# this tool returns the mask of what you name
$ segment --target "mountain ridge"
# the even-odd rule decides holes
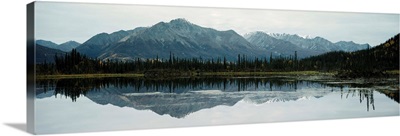
[[[36,44],[49,48],[60,50],[66,52],[68,52],[75,48],[76,48],[81,45],[81,44],[77,42],[72,40],[59,44],[57,44],[51,41],[40,39],[38,40],[36,40]]]
[[[109,42],[100,46],[93,51],[85,50],[84,47],[78,47],[77,50],[82,53],[86,54],[88,52],[95,52],[98,54],[90,54],[90,56],[98,56],[99,59],[103,60],[107,59],[114,60],[122,59],[131,60],[138,58],[146,59],[159,57],[164,59],[169,58],[171,52],[175,57],[184,58],[197,58],[201,57],[210,59],[219,57],[220,59],[225,57],[230,60],[236,60],[237,54],[248,54],[252,57],[261,56],[264,52],[260,51],[258,47],[251,44],[241,36],[232,30],[222,31],[214,30],[216,29],[202,27],[189,22],[183,19],[176,19],[169,22],[160,22],[148,28],[144,28],[135,35],[123,40],[115,36],[115,40],[120,42]],[[87,42],[82,45],[85,46]]]
[[[59,45],[57,48],[58,49],[63,51],[68,52],[75,48],[77,48],[80,44],[81,46],[81,44],[75,41],[71,41],[73,40],[69,41],[68,41]]]
[[[100,33],[93,36],[76,48],[78,52],[82,53],[91,58],[96,58],[102,60],[123,60],[150,59],[158,58],[163,59],[169,59],[171,54],[179,58],[204,58],[209,59],[226,58],[231,61],[237,60],[238,54],[245,54],[248,58],[261,57],[265,57],[270,55],[277,56],[291,56],[297,51],[299,58],[303,58],[328,52],[333,51],[341,50],[349,52],[363,49],[371,47],[367,44],[357,44],[351,41],[347,42],[341,41],[334,43],[322,37],[301,36],[296,34],[288,34],[268,33],[262,32],[265,36],[257,36],[265,39],[256,39],[256,37],[248,38],[252,35],[240,35],[233,30],[220,31],[212,28],[203,27],[190,22],[182,17],[165,22],[159,22],[149,27],[137,27],[131,30],[121,30],[110,33]]]
[[[44,62],[49,63],[54,63],[54,59],[55,55],[62,55],[66,52],[60,51],[62,50],[55,49],[40,45],[41,44],[36,44],[36,52],[35,50],[36,56],[36,63],[46,63]]]
[[[341,41],[334,43],[324,38],[319,36],[313,37],[314,38],[308,37],[304,38],[296,34],[290,34],[282,33],[284,34],[274,33],[269,33],[267,34],[277,39],[284,40],[292,43],[302,48],[315,50],[318,51],[325,53],[325,52],[334,51],[343,51],[350,52],[368,48],[371,46],[368,44],[357,44],[352,41]]]
[[[274,33],[267,33],[260,31],[257,31],[245,34],[244,36],[249,42],[253,44],[271,51],[274,55],[282,55],[287,56],[294,55],[294,52],[297,52],[298,57],[301,58],[322,54],[327,52],[336,51],[344,51],[348,52],[360,50],[370,48],[369,44],[358,44],[351,41],[341,41],[334,43],[324,38],[318,36],[314,37],[306,36],[307,37],[302,37],[296,34],[292,34],[294,35],[283,33],[284,34]]]

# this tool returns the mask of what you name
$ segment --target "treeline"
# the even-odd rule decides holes
[[[324,54],[303,59],[300,62],[301,68],[305,68],[302,70],[308,70],[331,71],[340,71],[341,76],[354,77],[361,76],[365,77],[378,76],[384,74],[383,72],[387,70],[399,70],[399,33],[385,42],[375,47],[357,51],[353,52],[346,52],[338,51],[326,53]]]
[[[245,55],[239,54],[236,62],[229,61],[225,58],[208,59],[196,58],[181,58],[175,57],[173,53],[170,53],[169,59],[161,59],[157,57],[153,59],[142,59],[138,58],[131,61],[119,61],[92,59],[85,56],[73,49],[71,52],[67,53],[62,57],[58,57],[61,55],[55,55],[55,63],[45,63],[37,65],[37,74],[83,74],[106,73],[144,73],[147,71],[182,71],[205,72],[251,72],[274,71],[293,71],[297,69],[298,64],[297,53],[294,53],[294,56],[286,57],[272,57],[272,54],[269,58],[265,57],[261,59],[259,58],[250,58]]]
[[[376,47],[349,53],[340,51],[331,52],[299,60],[295,51],[293,55],[286,57],[281,56],[275,57],[272,56],[260,58],[251,58],[243,54],[239,54],[236,62],[229,61],[225,58],[206,59],[198,58],[181,58],[175,57],[171,51],[168,59],[162,59],[157,56],[153,59],[142,59],[138,58],[131,61],[117,61],[93,59],[87,57],[74,49],[60,58],[60,55],[55,55],[55,63],[45,63],[36,65],[37,74],[82,74],[105,73],[144,73],[147,71],[168,71],[219,72],[258,72],[281,71],[302,71],[306,70],[325,71],[343,71],[351,73],[359,72],[364,73],[372,73],[381,72],[387,70],[399,70],[399,34]]]

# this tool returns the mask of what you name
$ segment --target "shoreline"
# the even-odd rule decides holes
[[[333,76],[338,73],[336,72],[329,72],[309,71],[288,71],[284,72],[201,72],[198,74],[188,75],[184,76],[164,77],[162,76],[158,78],[169,78],[188,77],[204,77],[219,76],[223,77],[248,76]],[[146,74],[140,73],[106,73],[108,74],[102,73],[104,74],[68,74],[46,75],[36,75],[36,79],[61,79],[82,78],[98,78],[117,77],[122,77],[143,78],[150,78],[145,75]],[[390,75],[399,75],[400,72],[395,70],[391,71],[384,72]],[[181,72],[184,73],[186,72]]]
[[[234,76],[269,76],[267,75],[274,76],[311,76],[322,75],[320,76],[326,75],[331,76],[335,73],[329,72],[308,71],[289,71],[287,72],[203,72],[199,74],[195,75],[187,76],[181,76],[184,77],[199,77],[216,76],[220,76],[225,77],[225,76],[229,77]],[[109,73],[107,74],[70,74],[50,75],[36,75],[38,80],[39,79],[56,79],[77,78],[95,78],[114,77],[146,77],[145,74],[137,73],[136,74],[130,73],[123,74],[115,73]]]

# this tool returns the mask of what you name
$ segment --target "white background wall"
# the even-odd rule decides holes
[[[26,9],[26,5],[30,0],[1,1],[0,43],[0,105],[0,135],[4,136],[11,135],[30,135],[25,132],[18,129],[24,129],[24,125],[26,121],[26,71]],[[331,135],[387,135],[398,134],[398,130],[400,121],[400,117],[382,117],[380,118],[356,119],[337,120],[276,123],[239,125],[207,127],[161,129],[126,131],[122,131],[91,133],[67,134],[68,135],[97,135],[101,136],[118,135],[138,135],[142,136],[151,135],[167,135],[182,136],[193,135],[197,136],[212,135],[250,136],[251,135],[308,135],[312,136]],[[142,4],[165,5],[192,6],[215,7],[231,7],[250,8],[273,9],[285,9],[308,10],[331,11],[367,12],[390,13],[400,13],[399,0],[145,0],[62,0],[66,1],[90,2],[113,3]]]

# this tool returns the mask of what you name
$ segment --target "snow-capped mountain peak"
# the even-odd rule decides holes
[[[315,37],[308,35],[297,35],[300,36],[301,38],[308,39],[314,39]]]
[[[237,54],[250,54],[254,57],[263,55],[265,50],[260,50],[260,48],[250,43],[245,39],[234,31],[233,30],[221,31],[196,25],[185,19],[179,18],[166,22],[160,22],[155,24],[150,27],[139,30],[135,33],[128,31],[120,31],[110,34],[101,34],[93,37],[82,45],[78,50],[79,52],[87,54],[92,57],[96,57],[102,59],[118,60],[122,58],[126,59],[147,58],[154,58],[157,56],[161,58],[169,58],[170,52],[174,54],[174,56],[181,58],[196,58],[200,57],[209,59],[218,57],[222,58],[224,57],[228,60],[237,60]]]
[[[303,35],[282,33],[267,33],[259,31],[248,33],[244,35],[244,36],[249,42],[257,46],[262,47],[270,51],[275,55],[283,55],[285,56],[294,55],[294,52],[297,52],[300,58],[315,55],[321,54],[326,52],[335,51],[354,51],[368,48],[368,45],[363,45],[357,44],[353,42],[342,42],[334,43],[322,37],[318,36]]]
[[[169,22],[171,24],[188,24],[193,25],[193,24],[184,18],[176,18],[178,19],[174,19]]]

